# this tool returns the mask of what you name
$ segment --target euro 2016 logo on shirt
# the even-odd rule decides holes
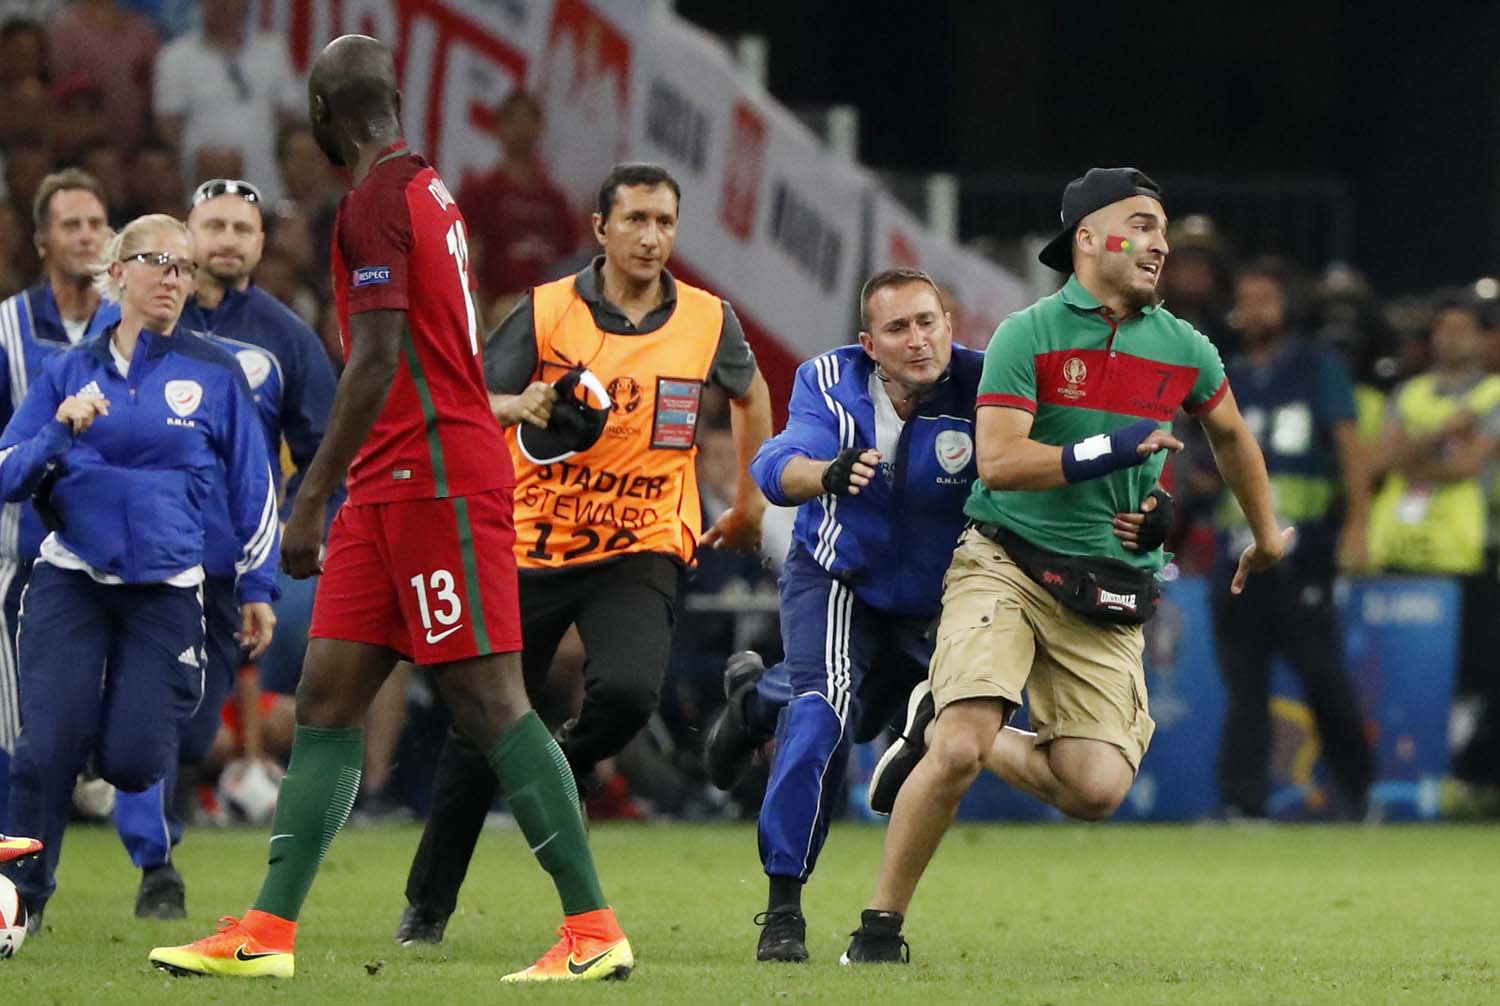
[[[1062,375],[1068,386],[1058,388],[1058,393],[1064,397],[1071,399],[1077,399],[1085,396],[1087,392],[1082,386],[1087,379],[1088,373],[1087,366],[1080,357],[1071,357],[1064,362],[1062,369]]]
[[[170,409],[179,417],[186,418],[198,409],[203,397],[203,388],[198,382],[191,380],[171,380],[166,383],[164,391],[166,401]]]
[[[963,431],[950,429],[939,432],[935,440],[935,452],[939,464],[949,475],[955,475],[962,471],[972,458],[974,449],[971,437]]]
[[[642,392],[639,383],[629,376],[620,376],[611,380],[607,388],[612,404],[612,411],[622,414],[626,414],[635,411],[639,406]]]
[[[357,288],[368,286],[388,284],[391,280],[391,267],[379,266],[370,266],[354,269],[352,276],[352,287]]]

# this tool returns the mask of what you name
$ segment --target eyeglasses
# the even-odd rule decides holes
[[[234,195],[258,206],[264,201],[259,189],[253,184],[243,180],[218,178],[205,181],[199,185],[192,195],[190,208],[195,208],[203,202],[224,195]]]
[[[126,262],[134,261],[155,267],[165,274],[171,272],[178,276],[192,277],[196,271],[196,263],[189,259],[176,257],[167,252],[143,251],[124,257]]]

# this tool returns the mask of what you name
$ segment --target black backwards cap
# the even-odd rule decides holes
[[[546,429],[523,422],[519,425],[517,441],[522,454],[535,464],[546,465],[561,461],[591,447],[603,433],[612,404],[609,394],[598,377],[588,370],[576,367],[569,370],[552,385],[558,393]],[[581,387],[586,397],[579,398],[578,392]]]
[[[1139,194],[1162,200],[1162,188],[1147,175],[1133,167],[1091,168],[1085,175],[1069,182],[1064,191],[1061,210],[1061,230],[1039,253],[1038,258],[1045,265],[1064,274],[1072,272],[1072,237],[1085,216],[1111,204]]]

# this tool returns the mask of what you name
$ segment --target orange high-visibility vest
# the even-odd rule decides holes
[[[506,431],[516,472],[514,507],[517,564],[521,569],[545,569],[588,564],[631,553],[660,552],[691,562],[703,527],[696,473],[696,430],[702,391],[717,352],[723,324],[723,303],[716,295],[677,281],[677,306],[666,323],[654,332],[627,335],[606,333],[597,327],[571,276],[536,288],[532,297],[539,369],[531,379],[554,381],[573,365],[585,365],[605,386],[613,403],[603,434],[592,447],[551,465],[536,465],[519,452],[515,426]]]

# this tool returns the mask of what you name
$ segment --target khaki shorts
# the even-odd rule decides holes
[[[1156,726],[1149,715],[1143,661],[1143,628],[1101,622],[1069,610],[1022,571],[998,545],[971,529],[962,534],[944,581],[943,607],[929,677],[937,711],[956,701],[979,698],[1001,699],[1019,706],[1025,688],[1038,747],[1060,737],[1092,739],[1118,746],[1131,766],[1137,770]]]

